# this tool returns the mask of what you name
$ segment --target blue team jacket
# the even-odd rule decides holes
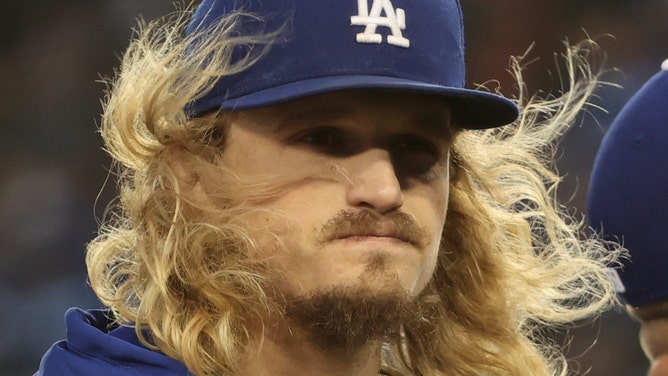
[[[179,362],[160,353],[144,347],[139,341],[132,328],[122,327],[109,330],[111,323],[107,316],[109,312],[102,310],[85,311],[74,308],[67,311],[65,317],[67,329],[67,339],[56,343],[49,349],[42,359],[39,370],[34,376],[85,376],[97,375],[112,376],[192,376],[185,366]]]

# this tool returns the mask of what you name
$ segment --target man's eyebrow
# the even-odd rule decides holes
[[[421,113],[413,116],[412,123],[420,130],[434,135],[438,137],[442,137],[448,139],[452,137],[453,131],[453,127],[451,117],[446,114],[425,113]]]
[[[661,301],[636,308],[635,315],[640,319],[644,321],[651,321],[651,320],[667,318],[668,316],[668,300]]]
[[[337,106],[329,106],[325,105],[314,109],[302,110],[296,110],[283,116],[275,127],[274,132],[280,132],[293,126],[301,126],[313,122],[333,121],[345,119],[355,115],[351,111]],[[407,120],[411,125],[415,126],[417,131],[424,132],[440,138],[447,139],[452,138],[453,132],[453,127],[450,115],[446,112],[415,112],[417,113],[407,115]]]
[[[331,120],[343,119],[350,116],[350,112],[342,109],[332,108],[321,108],[317,109],[300,111],[295,111],[282,117],[273,131],[277,133],[293,126],[297,126],[316,121]]]

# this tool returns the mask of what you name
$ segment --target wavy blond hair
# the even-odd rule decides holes
[[[226,115],[217,113],[191,119],[183,112],[189,102],[207,92],[219,77],[239,72],[261,57],[281,32],[250,36],[238,35],[235,27],[247,14],[234,14],[222,20],[206,36],[182,38],[188,12],[179,12],[175,17],[142,27],[126,52],[116,78],[110,82],[100,131],[118,170],[119,200],[108,212],[98,236],[88,245],[87,262],[91,286],[104,304],[110,307],[118,323],[135,325],[142,342],[184,363],[196,375],[235,375],[258,344],[245,325],[250,317],[260,318],[278,309],[266,293],[262,262],[248,255],[257,246],[244,221],[249,212],[263,208],[247,204],[248,195],[240,199],[240,190],[220,161],[226,141],[220,126]],[[551,166],[554,143],[575,120],[600,82],[600,71],[592,71],[587,56],[597,50],[593,42],[568,47],[565,55],[567,85],[561,95],[545,98],[528,95],[523,83],[519,58],[511,64],[519,85],[518,103],[523,113],[514,124],[490,130],[458,132],[452,151],[451,194],[438,266],[433,280],[420,297],[423,309],[416,321],[404,323],[411,362],[417,375],[567,375],[568,363],[558,348],[540,336],[541,330],[597,314],[616,302],[603,268],[618,256],[583,236],[582,222],[567,214],[556,200],[556,188],[560,179]],[[237,46],[253,46],[245,59],[231,64],[231,51]],[[216,206],[201,201],[202,191],[215,198]],[[257,197],[278,193],[257,188]]]

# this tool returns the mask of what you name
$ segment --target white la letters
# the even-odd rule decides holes
[[[406,27],[406,19],[404,9],[400,8],[394,8],[390,0],[373,0],[370,11],[368,7],[368,0],[358,0],[358,15],[352,16],[350,21],[352,26],[365,26],[364,32],[356,34],[356,39],[358,43],[373,43],[378,44],[382,43],[382,35],[375,32],[378,26],[388,27],[392,34],[387,36],[387,43],[391,45],[407,48],[410,46],[410,41],[403,36],[402,32]],[[384,12],[384,16],[380,15]]]

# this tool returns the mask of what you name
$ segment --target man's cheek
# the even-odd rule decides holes
[[[657,358],[652,362],[652,366],[650,371],[649,376],[668,376],[668,353]]]

